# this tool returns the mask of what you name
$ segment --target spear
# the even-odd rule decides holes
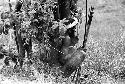
[[[93,13],[94,7],[91,6],[91,8],[89,8],[90,15],[89,13],[88,17],[89,19],[87,21],[87,0],[86,1],[86,17],[85,30],[84,39],[83,44],[81,48],[84,49],[85,53],[86,51],[86,45],[88,37],[90,27],[92,20],[92,19],[94,12]],[[77,82],[81,82],[79,80],[80,76],[81,66],[79,66],[75,72],[74,77],[73,75],[72,82],[74,79],[77,72],[76,81]]]
[[[86,19],[85,28],[85,32],[86,32],[87,20],[87,0],[86,1]]]
[[[94,7],[91,6],[91,8],[89,8],[90,15],[89,13],[88,17],[89,19],[87,21],[87,14],[86,17],[85,30],[84,39],[82,47],[83,49],[86,49],[86,45],[88,37],[90,27],[92,20],[92,19],[94,12],[93,13]],[[86,3],[86,15],[87,13],[87,2]],[[85,51],[86,51],[87,50],[85,50]],[[87,1],[87,0],[86,0],[86,1]]]

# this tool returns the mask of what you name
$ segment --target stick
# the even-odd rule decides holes
[[[87,49],[85,48],[86,46],[87,41],[88,37],[89,31],[92,20],[92,19],[94,12],[93,13],[94,7],[90,6],[92,7],[90,8],[89,9],[90,14],[88,15],[89,19],[86,23],[85,26],[85,30],[84,39],[82,47],[83,49]],[[86,17],[87,17],[87,16],[86,15]]]
[[[83,44],[82,48],[85,48],[86,42],[86,38],[87,26],[87,0],[86,1],[86,18],[85,27],[85,31]]]
[[[85,49],[85,52],[86,52],[86,43],[87,43],[88,35],[89,33],[90,26],[92,21],[93,14],[94,12],[93,12],[94,8],[92,6],[91,9],[89,9],[90,14],[88,16],[89,17],[89,20],[87,21],[87,15],[86,15],[85,34],[84,34],[84,41],[83,41],[83,46],[82,47],[83,49]],[[81,66],[79,66],[77,70],[78,72],[77,71],[76,84],[78,80],[78,84],[80,83],[79,77],[80,78],[80,71],[81,71]],[[87,2],[86,2],[86,14],[87,14]],[[87,0],[86,0],[87,1]]]

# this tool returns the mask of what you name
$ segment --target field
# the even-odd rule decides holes
[[[125,8],[125,0],[88,0],[88,8],[90,8],[90,6],[94,6],[95,7],[93,20],[91,25],[90,30],[89,36],[87,44],[87,54],[88,54],[82,66],[82,77],[83,81],[82,84],[125,84],[124,79],[125,81],[125,52]],[[14,76],[10,78],[9,76],[3,76],[1,73],[0,80],[0,84],[5,84],[9,82],[13,84],[19,84],[23,83],[27,84],[31,83],[30,84],[38,83],[37,84],[41,83],[46,84],[42,82],[44,81],[44,76],[37,73],[37,71],[34,71],[38,77],[39,82],[37,81],[24,81],[24,82],[20,79],[16,80]],[[83,40],[84,30],[85,22],[85,18],[83,15],[83,21],[80,27],[79,32],[79,37],[80,41],[79,41],[78,45],[81,45]],[[85,0],[79,0],[78,2],[78,6],[84,9],[83,12],[84,14],[85,12]],[[3,44],[3,43],[7,45],[7,36],[3,35],[4,36],[0,36],[0,43]],[[3,2],[0,6],[1,12],[3,8],[4,7],[2,7],[4,3]],[[63,84],[70,84],[69,82],[67,83],[63,82]],[[5,5],[7,9],[7,5],[5,3]],[[46,80],[49,80],[49,76],[48,79]],[[56,83],[51,83],[54,84]]]

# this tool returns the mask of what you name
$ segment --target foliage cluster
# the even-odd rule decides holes
[[[56,7],[55,2],[51,0],[47,0],[46,2],[42,3],[41,4],[40,0],[32,1],[29,5],[29,2],[25,2],[28,0],[24,0],[23,6],[22,7],[21,12],[8,11],[4,13],[1,14],[1,18],[4,23],[5,27],[9,29],[10,28],[14,28],[13,25],[14,23],[17,27],[18,25],[18,32],[21,32],[22,33],[22,37],[28,37],[35,36],[35,35],[38,31],[39,28],[45,31],[48,31],[49,28],[48,28],[54,19],[54,17],[52,9]]]

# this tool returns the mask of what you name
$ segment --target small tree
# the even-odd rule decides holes
[[[46,1],[41,3],[41,0],[36,0],[35,2],[31,3],[32,2],[27,2],[27,0],[23,0],[22,2],[18,2],[16,6],[16,10],[15,11],[17,12],[12,11],[11,6],[9,3],[10,7],[10,10],[8,14],[7,15],[9,16],[2,16],[2,20],[3,19],[5,20],[9,18],[10,22],[10,27],[8,28],[11,28],[15,30],[15,34],[16,38],[15,38],[18,51],[19,56],[19,60],[21,67],[23,64],[22,65],[23,61],[23,60],[25,56],[25,52],[27,52],[27,56],[29,59],[32,52],[32,38],[34,38],[38,40],[39,42],[43,42],[45,43],[47,39],[45,38],[47,38],[46,34],[51,31],[50,26],[51,23],[52,25],[52,21],[54,18],[53,19],[53,14],[52,10],[55,6],[55,2],[51,0],[46,0]],[[6,13],[2,14],[5,15],[5,14]],[[6,24],[5,25],[6,27]]]

